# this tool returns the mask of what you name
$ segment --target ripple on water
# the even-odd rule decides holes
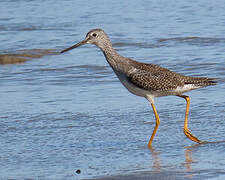
[[[225,38],[220,38],[204,37],[174,37],[172,38],[162,38],[158,39],[158,42],[161,43],[174,43],[172,42],[176,43],[192,45],[204,46],[208,46],[215,45],[224,44],[225,42]]]

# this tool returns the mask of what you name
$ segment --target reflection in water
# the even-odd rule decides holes
[[[153,164],[152,169],[157,172],[159,172],[161,168],[159,154],[160,156],[160,153],[156,151],[153,147],[148,147],[152,154],[153,160]]]
[[[185,149],[185,165],[187,172],[191,172],[192,170],[191,164],[194,162],[192,158],[192,151],[193,149],[188,147],[188,148]]]
[[[185,160],[184,164],[187,172],[191,172],[192,170],[191,164],[195,162],[192,157],[192,152],[193,148],[195,148],[199,146],[199,144],[195,144],[195,145],[187,147],[186,146],[184,157],[185,155]],[[155,171],[159,172],[161,170],[161,166],[160,153],[153,148],[154,147],[149,147],[149,149],[151,152],[153,160],[153,164],[152,167],[153,171]]]
[[[192,153],[194,149],[198,148],[204,144],[213,143],[220,143],[218,142],[206,142],[208,143],[199,144],[195,144],[191,146],[185,147],[184,155],[185,159],[184,164],[182,161],[181,163],[183,167],[183,163],[186,170],[187,174],[186,178],[191,178],[195,175],[194,171],[195,172],[192,167],[192,164],[197,162],[197,160],[193,159],[193,157]],[[149,147],[150,152],[151,150],[152,160],[153,158],[152,170],[155,172],[160,172],[162,169],[161,163],[160,152],[158,152],[155,148],[151,147]],[[219,142],[223,142],[225,141],[221,141]]]
[[[185,164],[186,170],[189,174],[188,173],[187,178],[190,178],[194,176],[193,170],[191,165],[196,162],[198,161],[194,160],[193,159],[192,152],[194,148],[199,147],[200,144],[196,144],[191,146],[186,147],[185,152]]]
[[[190,178],[194,176],[194,170],[193,171],[191,164],[192,166],[192,164],[197,162],[197,160],[193,159],[193,155],[192,154],[193,150],[199,148],[204,145],[207,144],[220,143],[224,143],[225,141],[221,141],[209,142],[205,142],[207,141],[204,142],[200,144],[195,144],[191,146],[185,147],[186,148],[185,151],[185,164],[186,170],[188,173],[193,172],[193,173],[187,175],[189,176],[186,177]]]
[[[187,176],[187,178],[192,178],[194,175],[195,174],[190,172],[193,172],[192,165],[191,167],[192,163],[196,162],[194,159],[193,161],[192,152],[194,148],[199,146],[199,144],[196,144],[188,147],[186,147],[185,152],[185,165],[187,173],[189,173]]]

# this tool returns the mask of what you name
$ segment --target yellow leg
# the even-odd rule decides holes
[[[177,96],[185,99],[187,103],[186,108],[185,118],[184,127],[184,134],[191,140],[198,143],[202,143],[202,141],[201,141],[196,137],[191,134],[188,128],[188,118],[189,112],[190,100],[189,96],[181,95]]]
[[[155,106],[153,102],[151,102],[152,108],[155,115],[156,121],[155,127],[150,139],[148,145],[148,147],[151,147],[152,146],[152,142],[157,131],[158,127],[160,123],[159,115],[158,114]]]

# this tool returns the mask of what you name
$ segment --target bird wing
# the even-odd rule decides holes
[[[132,65],[130,70],[128,71],[127,75],[128,81],[132,83],[138,87],[149,91],[169,91],[175,89],[179,86],[183,86],[184,85],[183,78],[180,77],[186,77],[184,76],[179,74],[171,71],[165,68],[163,68],[157,65],[151,64],[147,64],[139,63],[135,61]]]

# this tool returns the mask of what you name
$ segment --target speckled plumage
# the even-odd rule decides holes
[[[113,48],[109,38],[105,32],[101,29],[93,29],[86,34],[86,39],[88,39],[87,43],[95,44],[102,50],[108,62],[120,80],[127,89],[131,92],[137,95],[146,97],[147,94],[156,97],[170,95],[179,95],[190,90],[199,88],[211,85],[215,85],[216,83],[213,78],[199,77],[195,77],[185,76],[174,72],[162,67],[152,64],[141,63],[128,58],[123,57],[116,52]],[[98,36],[92,39],[92,34],[97,34]],[[135,87],[137,89],[134,91],[131,89]],[[137,93],[137,91],[142,91],[142,93]]]
[[[168,95],[179,87],[182,87],[188,84],[189,84],[193,85],[193,89],[215,84],[215,80],[214,82],[213,79],[202,77],[194,77],[186,76],[176,73],[165,68],[163,68],[157,65],[151,64],[140,63],[135,61],[130,61],[131,66],[135,69],[134,70],[130,72],[126,73],[127,75],[128,80],[140,88],[144,89],[148,91],[152,91],[168,93]]]
[[[121,82],[130,92],[138,96],[144,97],[151,103],[156,119],[156,124],[153,132],[148,144],[150,148],[160,122],[160,120],[154,104],[154,98],[162,96],[175,95],[181,97],[185,99],[187,103],[185,116],[184,131],[185,135],[191,140],[198,143],[203,143],[200,140],[191,134],[188,128],[188,115],[189,111],[190,99],[188,96],[183,95],[183,93],[192,90],[211,85],[215,85],[216,83],[215,79],[211,78],[203,77],[196,77],[186,76],[179,74],[157,65],[152,64],[148,64],[135,61],[129,58],[124,57],[118,54],[113,48],[109,38],[103,30],[99,29],[94,29],[88,32],[84,40],[60,52],[63,53],[80,46],[84,44],[94,44],[100,48],[104,54],[106,59]]]

